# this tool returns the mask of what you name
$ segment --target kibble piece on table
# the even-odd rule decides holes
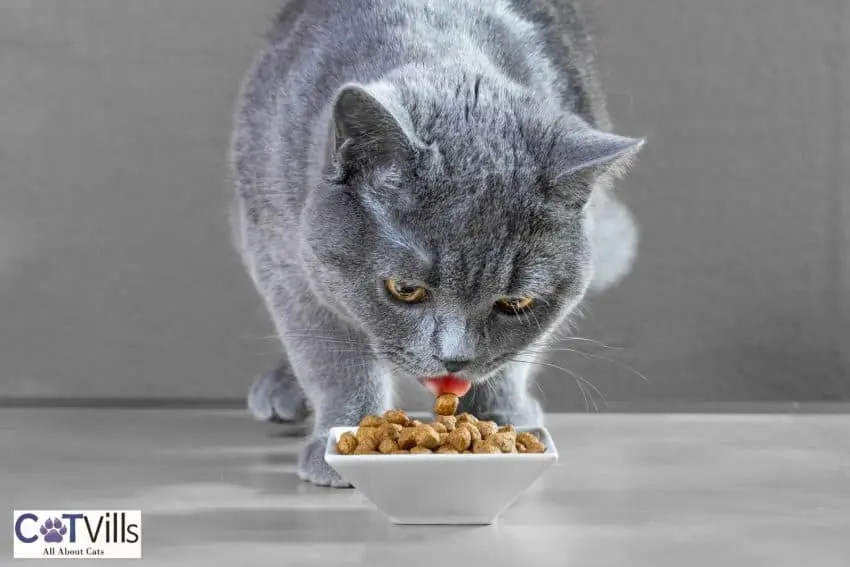
[[[443,415],[445,416],[454,415],[458,407],[459,399],[457,395],[453,393],[447,393],[439,396],[436,401],[434,411],[438,415]]]
[[[430,454],[433,452],[429,449],[424,447],[418,446],[413,448],[410,451],[411,454]]]

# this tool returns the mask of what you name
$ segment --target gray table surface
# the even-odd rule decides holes
[[[281,436],[279,428],[253,422],[241,411],[203,410],[5,409],[0,410],[0,504],[7,508],[142,509],[144,518],[143,563],[155,565],[393,566],[478,565],[677,567],[696,566],[847,567],[850,555],[850,415],[551,415],[548,422],[562,459],[503,515],[497,525],[484,527],[391,526],[356,490],[329,490],[301,483],[293,473],[300,440]],[[0,538],[0,564],[12,563],[10,537]],[[100,559],[95,565],[119,563]]]

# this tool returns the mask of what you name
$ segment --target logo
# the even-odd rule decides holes
[[[124,559],[141,558],[142,526],[141,511],[102,511],[80,510],[64,511],[40,510],[24,511],[14,510],[13,515],[13,558],[45,558]]]

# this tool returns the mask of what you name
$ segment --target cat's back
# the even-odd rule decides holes
[[[552,62],[564,81],[565,107],[580,116],[592,125],[603,130],[610,130],[611,126],[606,107],[606,101],[599,82],[595,47],[582,0],[509,0],[513,8],[534,24],[543,42],[546,55]]]
[[[234,165],[243,196],[286,178],[290,199],[298,200],[298,188],[304,185],[306,172],[311,168],[310,146],[334,92],[346,81],[371,82],[402,66],[420,64],[427,66],[477,56],[501,66],[506,76],[557,97],[564,108],[578,114],[592,124],[604,129],[608,127],[603,98],[597,85],[593,51],[580,10],[573,0],[356,0],[289,0],[275,21],[266,46],[247,75],[238,112],[233,149]]]

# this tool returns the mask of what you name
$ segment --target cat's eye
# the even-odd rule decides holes
[[[494,307],[496,310],[502,313],[512,315],[517,315],[534,307],[535,303],[534,299],[530,297],[503,297],[495,302]]]
[[[428,291],[423,287],[417,285],[394,279],[387,279],[384,283],[386,290],[393,299],[405,303],[419,303],[425,300],[428,295]]]

